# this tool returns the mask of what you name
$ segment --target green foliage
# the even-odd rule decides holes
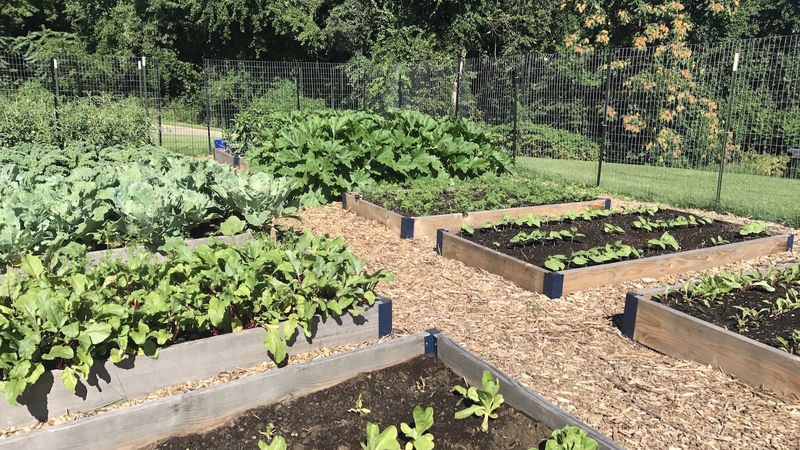
[[[753,151],[743,151],[737,155],[736,159],[726,166],[726,171],[737,173],[768,176],[783,176],[787,171],[790,159],[789,155],[774,155],[766,153],[760,153]]]
[[[462,396],[463,400],[467,400],[473,404],[466,408],[455,413],[455,419],[465,419],[473,415],[484,418],[481,427],[484,432],[488,432],[489,419],[495,419],[499,416],[495,412],[504,402],[503,394],[499,394],[499,381],[493,377],[488,370],[484,370],[482,374],[482,385],[480,389],[473,387],[466,388],[458,385],[452,389]]]
[[[569,266],[582,267],[591,263],[598,264],[623,260],[631,257],[640,258],[642,253],[634,247],[623,243],[621,241],[617,241],[604,245],[573,252],[569,256],[558,254],[549,256],[544,263],[545,267],[553,271],[563,270]]]
[[[459,213],[545,204],[589,200],[595,198],[597,193],[595,189],[572,184],[566,184],[534,176],[522,178],[489,174],[469,180],[452,180],[418,179],[402,184],[383,183],[361,187],[360,192],[364,198],[387,209],[409,216],[419,216],[448,213]]]
[[[677,252],[680,248],[680,245],[674,237],[667,232],[664,232],[660,238],[656,239],[652,239],[648,240],[648,247],[657,247],[664,250],[668,247],[670,247]]]
[[[598,450],[598,443],[587,435],[586,431],[577,427],[568,425],[560,429],[554,430],[550,437],[545,444],[545,450]]]
[[[580,134],[561,129],[554,128],[544,125],[522,122],[519,129],[520,137],[519,146],[526,155],[561,159],[597,161],[599,153],[599,145],[592,140],[587,138]]]
[[[433,408],[429,407],[424,409],[419,405],[416,405],[413,411],[414,424],[413,428],[405,423],[401,423],[401,430],[408,440],[405,447],[406,450],[430,450],[434,448],[434,436],[429,433],[425,433],[434,425]]]
[[[0,287],[0,388],[10,404],[47,369],[64,368],[63,383],[73,391],[79,378],[86,379],[95,360],[108,357],[113,364],[133,355],[144,354],[156,359],[159,348],[182,340],[238,331],[258,326],[267,328],[269,352],[278,364],[286,359],[286,343],[299,329],[309,338],[314,316],[333,317],[349,314],[358,315],[363,307],[374,304],[376,297],[372,290],[378,281],[391,279],[386,272],[368,273],[358,258],[346,250],[343,239],[329,240],[308,233],[280,244],[270,239],[259,239],[240,246],[213,243],[190,250],[182,240],[172,239],[162,248],[167,254],[165,261],[154,261],[147,252],[141,252],[126,262],[114,260],[86,269],[83,254],[53,261],[47,266],[36,256],[22,256],[21,274],[9,270]],[[285,321],[282,338],[277,325]]]
[[[248,145],[246,155],[250,167],[292,179],[294,183],[294,193],[307,205],[326,203],[357,187],[378,181],[401,183],[418,178],[473,178],[486,173],[504,173],[511,170],[512,162],[509,154],[493,147],[493,133],[467,120],[446,117],[437,119],[419,112],[403,110],[388,111],[385,116],[361,111],[324,111],[315,112],[272,113],[265,116],[248,116],[238,118],[234,131],[239,146]]]
[[[258,443],[259,450],[286,450],[287,446],[285,441],[283,437],[279,436],[275,436],[272,441],[268,444],[260,439]]]
[[[348,409],[348,412],[357,413],[355,414],[364,415],[368,414],[372,411],[371,410],[363,406],[362,395],[360,392],[359,394],[356,401],[355,407],[353,408]]]
[[[201,227],[209,228],[207,233],[213,233],[215,224],[228,217],[235,216],[245,222],[248,228],[258,230],[268,227],[272,218],[284,212],[289,192],[289,185],[285,180],[275,179],[265,173],[237,175],[227,168],[211,161],[202,161],[186,157],[172,157],[157,148],[103,149],[84,155],[79,152],[90,147],[75,145],[62,155],[48,147],[22,146],[4,151],[5,164],[0,167],[0,263],[15,263],[23,253],[51,253],[72,241],[97,249],[136,241],[151,244],[159,244],[171,236],[184,236]],[[32,166],[26,171],[25,161],[34,158],[41,149],[46,164]],[[238,227],[231,218],[226,224],[225,232]],[[141,157],[139,162],[113,163]]]
[[[59,105],[59,121],[56,121],[52,94],[37,82],[27,82],[19,89],[4,98],[0,95],[0,147],[11,146],[24,143],[55,144],[61,142],[71,143],[80,141],[105,146],[121,144],[140,144],[149,142],[150,130],[150,122],[147,113],[140,100],[134,97],[115,99],[108,95],[102,95],[65,101]]]
[[[739,231],[739,234],[743,236],[757,236],[762,235],[767,233],[767,224],[763,221],[758,221],[742,226]]]
[[[388,427],[381,432],[378,425],[368,421],[366,428],[366,434],[367,440],[366,444],[361,443],[362,449],[367,450],[400,450],[400,445],[397,439],[397,428],[393,425]]]
[[[290,112],[298,109],[297,102],[297,87],[295,81],[288,79],[275,79],[272,84],[271,88],[267,90],[264,94],[254,99],[243,111],[251,114],[260,115],[270,112]],[[326,108],[324,99],[311,98],[301,95],[300,102],[300,108],[308,110],[317,110]]]

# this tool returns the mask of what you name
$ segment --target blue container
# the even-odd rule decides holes
[[[216,139],[218,140],[214,140],[214,143],[215,149],[223,149],[223,150],[227,148],[227,143],[226,141],[221,139]]]

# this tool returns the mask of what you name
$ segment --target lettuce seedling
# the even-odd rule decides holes
[[[348,412],[356,413],[360,415],[365,415],[370,413],[371,411],[370,409],[363,407],[362,395],[360,392],[357,398],[355,408],[352,408],[348,409]]]
[[[624,234],[624,229],[620,227],[613,224],[605,223],[604,226],[604,232],[610,234]]]
[[[461,231],[469,235],[473,235],[474,234],[474,230],[467,221],[463,221],[461,225]]]
[[[554,430],[550,437],[545,444],[545,450],[598,450],[598,443],[587,435],[586,431],[577,427],[568,425],[560,429]]]
[[[767,230],[767,224],[763,221],[759,221],[744,226],[739,229],[739,234],[743,236],[756,236],[766,234]]]
[[[672,248],[676,251],[680,249],[680,245],[674,237],[665,231],[659,239],[652,239],[648,240],[648,246],[653,247],[659,247],[663,250],[668,246]]]
[[[268,444],[260,439],[258,442],[258,446],[260,450],[286,450],[287,446],[285,441],[283,437],[279,436],[275,436],[273,440]]]
[[[434,435],[425,432],[432,427],[434,422],[433,415],[433,407],[423,409],[419,404],[413,409],[414,429],[405,423],[401,423],[401,430],[409,441],[405,446],[405,450],[430,450],[434,448]]]
[[[400,445],[397,439],[397,430],[395,426],[388,426],[382,433],[380,430],[378,425],[369,421],[366,426],[366,430],[367,440],[366,444],[361,443],[362,450],[400,450]]]
[[[482,376],[482,385],[480,390],[474,387],[467,388],[460,386],[455,386],[453,390],[461,395],[466,399],[472,402],[472,405],[455,413],[455,419],[464,419],[473,415],[484,418],[481,427],[484,432],[488,431],[489,418],[495,419],[499,416],[494,412],[502,405],[504,401],[502,394],[499,394],[499,381],[493,377],[488,370],[484,370]]]

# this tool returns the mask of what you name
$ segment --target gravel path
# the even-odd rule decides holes
[[[600,287],[553,300],[520,288],[498,276],[435,255],[433,241],[403,241],[377,223],[342,210],[339,203],[300,212],[304,226],[314,232],[346,237],[350,250],[368,260],[369,269],[386,268],[395,273],[395,282],[379,285],[378,290],[393,300],[394,325],[396,334],[416,333],[434,326],[556,404],[631,449],[752,448],[800,449],[800,402],[787,403],[772,394],[757,390],[710,367],[665,356],[624,338],[614,324],[613,316],[623,314],[626,291],[670,284],[696,276],[701,272]],[[728,266],[735,270],[795,261],[797,254],[787,253]],[[738,223],[744,219],[724,217]]]

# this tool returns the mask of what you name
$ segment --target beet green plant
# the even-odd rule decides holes
[[[788,339],[780,336],[776,336],[776,340],[781,344],[781,349],[791,354],[796,354],[800,353],[800,329],[794,329]]]
[[[459,402],[466,399],[473,404],[466,408],[455,413],[455,419],[465,419],[473,415],[484,418],[481,427],[484,432],[488,431],[489,423],[489,419],[495,419],[499,416],[495,412],[504,402],[503,394],[499,394],[499,381],[493,377],[488,370],[484,370],[482,376],[482,385],[480,389],[473,387],[466,388],[461,386],[456,386],[452,389],[463,397]]]
[[[563,428],[555,430],[548,439],[545,444],[545,450],[598,450],[598,443],[587,435],[586,431],[577,427],[568,425]]]
[[[366,443],[361,443],[362,450],[400,450],[400,445],[397,439],[398,434],[395,426],[389,426],[381,432],[379,426],[369,421],[366,426]]]
[[[96,359],[107,358],[113,364],[140,353],[156,359],[161,347],[197,336],[203,337],[257,327],[266,328],[265,345],[275,361],[281,364],[286,358],[286,342],[300,329],[307,337],[311,337],[311,325],[316,315],[324,318],[358,313],[377,300],[373,288],[379,281],[391,279],[386,272],[367,272],[358,258],[346,250],[343,239],[329,240],[306,233],[281,243],[268,239],[258,239],[243,245],[207,244],[190,250],[182,240],[172,238],[162,248],[167,258],[157,262],[145,251],[124,262],[113,260],[86,269],[85,256],[75,255],[63,264],[45,266],[39,258],[29,255],[22,257],[21,272],[9,271],[0,286],[0,390],[11,404],[48,369],[63,369],[61,380],[73,392],[80,377],[86,379]]]
[[[434,448],[434,436],[427,432],[433,425],[434,421],[433,414],[433,408],[429,407],[424,409],[419,404],[413,409],[414,428],[405,423],[401,423],[401,430],[409,441],[406,443],[405,450],[430,450]]]

